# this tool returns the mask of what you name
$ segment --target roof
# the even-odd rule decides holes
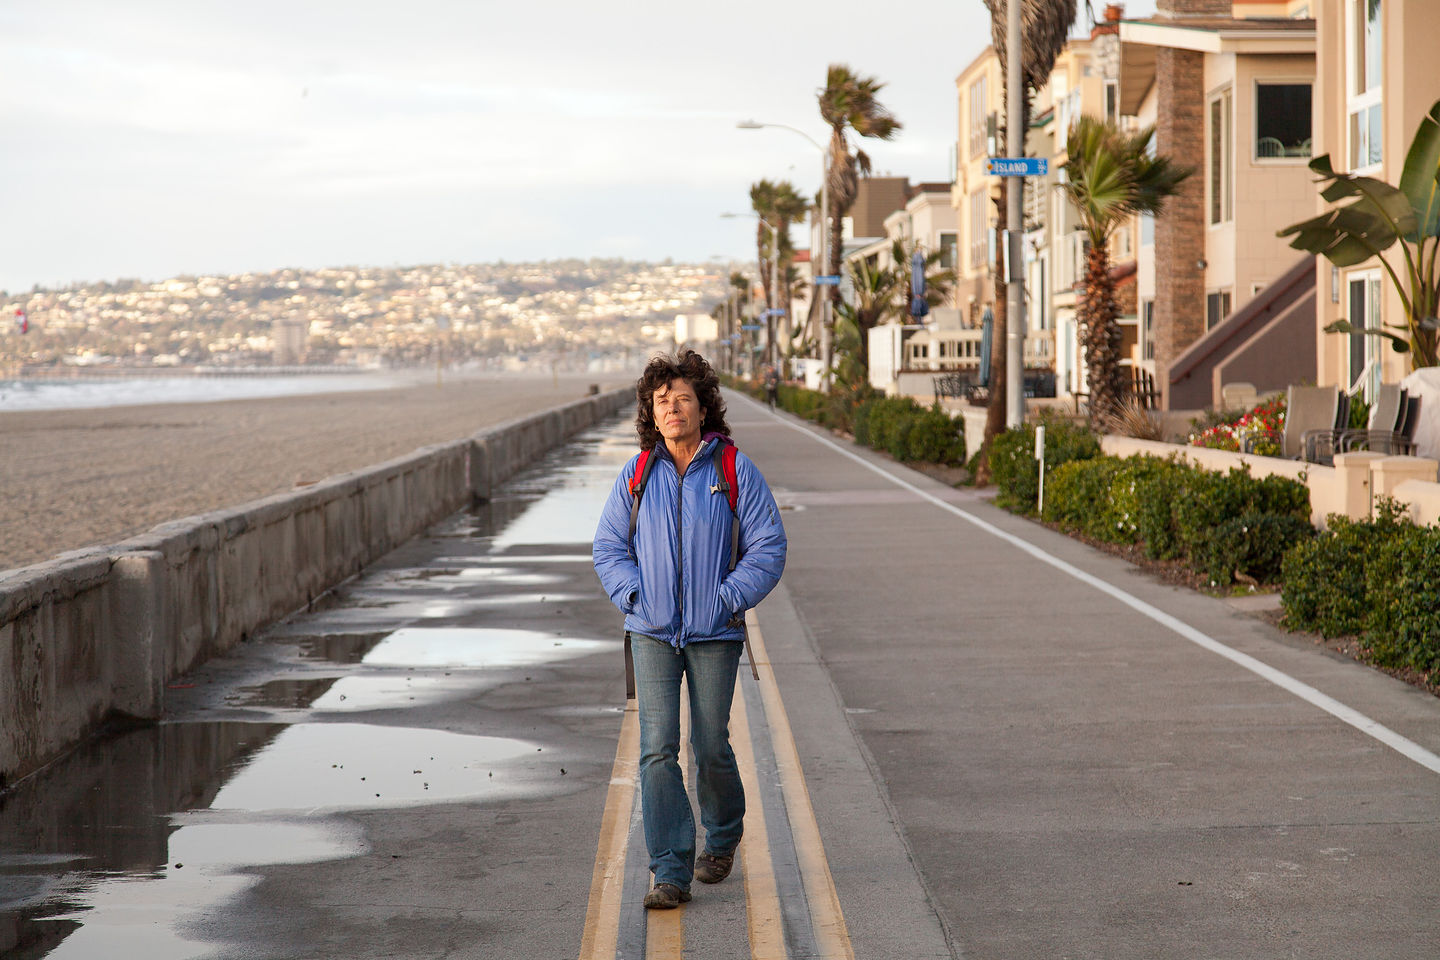
[[[1134,115],[1155,81],[1156,51],[1162,47],[1216,54],[1315,54],[1316,20],[1307,18],[1245,18],[1203,17],[1178,19],[1157,16],[1148,18],[1121,21],[1121,114]]]

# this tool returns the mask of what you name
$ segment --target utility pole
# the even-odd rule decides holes
[[[1010,430],[1023,424],[1023,380],[1025,329],[1026,324],[1023,253],[1023,197],[1025,177],[1010,177],[1007,192],[1007,231],[1006,238],[1007,288],[1006,425]],[[1021,0],[1007,0],[1006,48],[1007,56],[1006,99],[1007,106],[1006,157],[1021,158],[1025,155],[1023,121],[1023,51],[1021,43]]]

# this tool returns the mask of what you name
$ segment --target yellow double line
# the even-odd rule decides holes
[[[787,960],[785,927],[762,792],[757,781],[753,731],[767,727],[807,905],[810,933],[820,956],[829,960],[853,960],[854,955],[786,713],[754,611],[747,613],[752,648],[759,674],[760,711],[751,712],[739,684],[751,682],[742,670],[732,709],[731,733],[748,801],[743,842],[739,850],[747,909],[747,927],[753,960]],[[615,960],[620,933],[626,848],[635,799],[639,749],[638,713],[634,703],[629,701],[624,717],[601,827],[579,960]],[[684,908],[673,911],[645,912],[647,957],[679,957],[684,950]]]

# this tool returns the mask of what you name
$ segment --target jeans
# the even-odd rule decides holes
[[[718,855],[731,855],[742,836],[745,805],[743,786],[729,738],[728,722],[743,642],[718,640],[688,644],[677,652],[669,643],[634,633],[632,647],[640,730],[639,770],[644,833],[655,883],[670,883],[683,890],[690,889],[695,857],[695,825],[679,762],[680,716],[680,685],[682,676],[688,677],[691,718],[691,747],[698,771],[697,792],[708,852]]]

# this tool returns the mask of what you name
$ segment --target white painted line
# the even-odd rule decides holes
[[[1114,598],[1193,643],[1227,659],[1339,719],[1433,772],[1440,775],[1440,756],[1378,722],[1297,679],[1249,655],[1229,647],[1169,614],[1115,586],[968,512],[938,498],[819,434],[772,414],[785,426],[810,437],[940,508],[952,513],[1044,562]]]

